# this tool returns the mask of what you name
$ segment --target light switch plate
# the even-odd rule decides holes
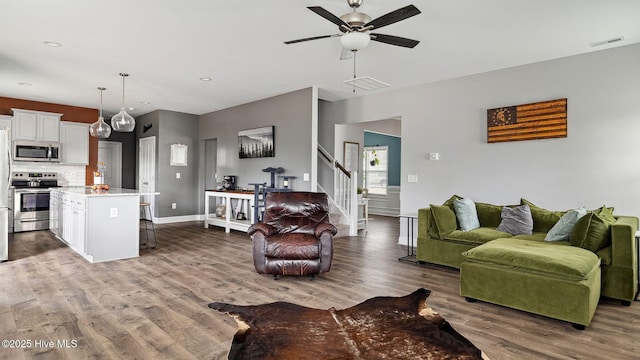
[[[429,156],[430,160],[439,160],[439,153],[430,153]]]
[[[303,176],[303,180],[306,181],[310,181],[310,174],[308,173],[304,173]]]
[[[180,179],[181,177],[181,173],[180,172],[176,172],[176,179]]]
[[[408,177],[407,181],[410,183],[417,183],[418,181],[418,175],[408,175]]]
[[[110,208],[110,217],[114,218],[117,217],[118,217],[118,208]]]

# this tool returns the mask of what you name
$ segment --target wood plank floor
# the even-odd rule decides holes
[[[317,308],[346,308],[375,296],[403,296],[422,286],[433,291],[427,302],[458,330],[493,359],[640,359],[640,302],[633,302],[629,308],[607,298],[601,301],[591,325],[584,331],[576,331],[567,323],[482,302],[468,303],[458,295],[459,271],[442,267],[401,263],[396,259],[406,253],[406,248],[397,244],[399,230],[397,218],[373,216],[367,232],[359,236],[336,238],[332,271],[315,279],[288,277],[273,281],[270,276],[256,274],[252,265],[250,240],[246,234],[235,232],[228,234],[218,228],[203,229],[202,222],[156,225],[159,245],[157,249],[142,250],[140,258],[95,264],[90,264],[56,239],[48,230],[15,234],[9,243],[10,261],[0,264],[0,339],[20,340],[24,348],[0,348],[0,359],[223,359],[237,328],[234,319],[206,308],[208,303],[218,301],[239,304],[257,304],[276,301],[286,301]]]

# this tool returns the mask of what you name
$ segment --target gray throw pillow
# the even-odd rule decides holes
[[[568,241],[571,234],[577,222],[581,217],[585,216],[587,212],[586,208],[582,207],[577,209],[573,209],[566,212],[560,219],[549,231],[546,236],[544,240],[547,241]]]
[[[514,235],[518,235],[522,234],[527,235],[531,235],[533,231],[533,220],[530,208],[526,204],[511,208],[504,206],[501,212],[502,220],[496,230],[508,233]]]
[[[471,199],[467,198],[461,199],[456,199],[453,204],[458,222],[461,230],[464,231],[469,231],[480,227],[479,221],[475,204]]]

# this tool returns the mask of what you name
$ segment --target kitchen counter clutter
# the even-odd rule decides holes
[[[88,187],[64,187],[51,189],[50,202],[50,229],[58,238],[91,263],[130,258],[139,256],[139,238],[140,196],[147,195],[160,195],[156,192],[151,193],[130,189],[112,188],[107,191],[95,191]]]
[[[138,190],[133,189],[115,188],[111,188],[108,190],[94,190],[90,187],[64,187],[55,189],[55,191],[64,193],[84,196],[89,197],[99,197],[122,196],[137,196],[156,195],[160,194],[156,192],[148,193],[150,192],[141,192]]]

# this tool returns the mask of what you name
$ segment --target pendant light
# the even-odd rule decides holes
[[[96,137],[101,139],[108,138],[111,133],[111,128],[104,120],[102,113],[102,92],[107,89],[103,87],[99,87],[96,89],[100,90],[100,114],[98,120],[90,126],[89,130],[91,136]]]
[[[125,110],[125,103],[124,99],[125,89],[125,78],[130,75],[126,73],[121,73],[119,74],[123,79],[123,93],[122,106],[120,112],[111,118],[111,125],[115,131],[124,132],[132,132],[135,127],[135,121],[133,117],[128,114]]]

